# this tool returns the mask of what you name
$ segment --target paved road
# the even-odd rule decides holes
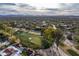
[[[75,51],[79,54],[79,50],[77,50],[74,46],[74,45],[70,40],[66,39],[64,42],[66,45],[70,47],[70,49],[74,50]]]
[[[61,48],[57,47],[55,43],[54,42],[54,45],[53,45],[48,49],[41,50],[43,49],[39,50],[39,54],[40,53],[45,56],[68,56]],[[67,35],[65,34],[64,33],[65,39],[64,44],[65,44],[71,48],[69,49],[72,49],[78,53],[79,53],[79,49],[78,51],[74,46],[73,42],[71,42],[71,41],[67,39]]]
[[[65,39],[64,44],[65,44],[71,49],[75,51],[79,54],[79,50],[78,50],[74,47],[74,43],[70,40],[67,39],[67,34],[64,34]],[[69,33],[70,33],[70,32],[69,31]]]
[[[55,45],[55,49],[53,50],[56,50],[57,55],[60,56],[67,56],[67,55],[63,50],[56,46],[56,43]]]
[[[67,56],[66,52],[65,54],[63,50],[56,46],[55,42],[54,45],[53,44],[50,48],[46,49],[41,50],[43,49],[38,50],[39,54],[43,55],[44,56]]]

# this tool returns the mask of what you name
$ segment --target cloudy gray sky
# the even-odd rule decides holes
[[[49,3],[51,4],[47,3],[42,4],[44,3],[40,3],[36,4],[38,3],[35,4],[31,3],[33,4],[27,3],[0,3],[0,14],[2,15],[6,15],[10,14],[15,15],[79,15],[79,3]],[[39,4],[40,4],[40,5],[39,6]]]

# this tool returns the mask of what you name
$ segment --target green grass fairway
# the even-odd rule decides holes
[[[42,37],[37,35],[29,34],[31,33],[21,32],[16,32],[15,34],[21,41],[21,43],[28,47],[35,48],[40,48],[42,44]]]

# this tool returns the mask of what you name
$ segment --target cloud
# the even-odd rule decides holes
[[[52,14],[50,10],[42,9],[38,9],[34,7],[27,4],[20,3],[16,4],[12,4],[6,3],[7,4],[4,3],[2,4],[0,4],[0,14],[3,14],[1,15],[6,14],[16,14],[21,15],[19,14],[26,15],[51,15],[56,13],[54,11]]]
[[[60,5],[59,6],[58,8],[37,8],[34,6],[28,5],[30,4],[18,3],[0,3],[0,14],[5,15],[9,14],[16,15],[79,15],[79,3],[61,3],[56,5]]]
[[[60,6],[62,9],[79,9],[79,3],[61,3]]]

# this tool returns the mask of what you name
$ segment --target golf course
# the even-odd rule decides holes
[[[41,36],[33,34],[27,32],[17,31],[15,34],[17,37],[18,38],[20,39],[22,44],[28,47],[33,48],[41,48],[42,44],[42,40],[43,38]]]

